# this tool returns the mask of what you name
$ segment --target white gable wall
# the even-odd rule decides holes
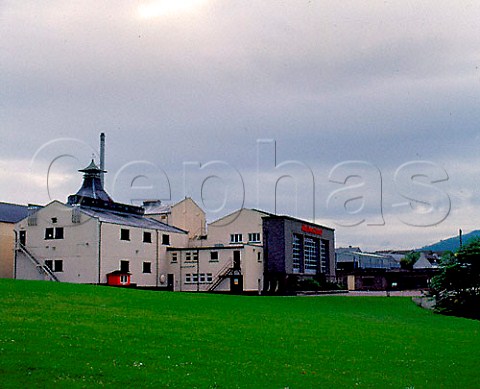
[[[208,244],[231,244],[230,234],[242,234],[242,242],[244,243],[248,243],[248,233],[260,233],[260,242],[252,244],[260,245],[263,240],[262,231],[262,217],[267,215],[259,211],[248,209],[242,209],[223,218],[209,224],[208,227]],[[242,243],[241,242],[231,243],[234,244]]]
[[[21,221],[14,227],[19,235],[21,230],[26,231],[26,247],[43,266],[46,260],[60,260],[63,264],[63,271],[54,273],[61,282],[89,283],[96,283],[98,278],[98,221],[83,214],[80,218],[80,223],[72,223],[72,208],[56,201],[37,211],[36,216],[36,226],[28,226],[28,218]],[[44,279],[44,277],[23,253],[17,251],[16,272],[16,278],[25,279]],[[63,239],[46,239],[45,233],[47,228],[54,228],[54,234],[56,229],[63,228]]]

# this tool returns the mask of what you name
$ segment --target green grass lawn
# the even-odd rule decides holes
[[[171,388],[373,388],[480,388],[480,321],[436,315],[417,307],[408,298],[386,297],[252,297],[158,292],[45,282],[0,280],[0,388],[40,387],[79,387],[102,386]]]

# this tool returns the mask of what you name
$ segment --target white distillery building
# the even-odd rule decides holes
[[[193,241],[204,238],[206,234],[206,217],[205,212],[189,197],[186,198],[174,204],[164,204],[159,200],[148,200],[143,202],[143,206],[145,209],[145,216],[179,228],[188,232],[189,239]]]
[[[146,216],[145,208],[114,202],[102,187],[101,175],[105,172],[93,162],[81,171],[84,175],[82,187],[76,194],[69,196],[67,204],[56,201],[36,210],[15,225],[16,241],[14,271],[15,278],[92,284],[131,285],[180,291],[251,293],[289,293],[297,281],[306,278],[329,280],[335,277],[334,244],[334,229],[287,216],[280,216],[253,209],[241,209],[209,224],[205,235],[205,213],[189,198],[169,208],[163,208],[160,203],[148,202]],[[172,225],[175,221],[185,228]]]
[[[332,282],[335,278],[334,229],[287,216],[276,215],[254,209],[243,208],[209,224],[207,239],[197,241],[197,247],[182,248],[178,247],[169,247],[170,269],[175,275],[176,286],[179,290],[198,291],[247,292],[279,294],[292,292],[297,282],[306,278],[320,279]]]
[[[184,247],[188,245],[188,236],[186,231],[144,216],[144,208],[114,202],[104,190],[101,181],[102,170],[96,166],[92,159],[91,165],[81,171],[84,175],[83,185],[75,195],[69,196],[67,205],[56,200],[38,210],[16,224],[15,228],[17,237],[14,274],[16,279],[27,279],[38,280],[45,279],[76,283],[107,284],[111,276],[118,276],[118,281],[112,284],[134,284],[144,287],[168,287],[167,249],[170,245]]]

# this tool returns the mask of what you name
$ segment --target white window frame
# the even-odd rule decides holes
[[[248,233],[248,241],[251,243],[260,243],[261,241],[261,234],[259,232],[256,232],[252,233]]]
[[[239,233],[233,233],[235,234],[230,234],[230,243],[243,243],[243,234]]]

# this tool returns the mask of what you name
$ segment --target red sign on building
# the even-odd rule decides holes
[[[322,229],[307,225],[303,224],[301,229],[303,230],[301,231],[308,233],[317,235],[321,235],[323,234],[323,230]]]

